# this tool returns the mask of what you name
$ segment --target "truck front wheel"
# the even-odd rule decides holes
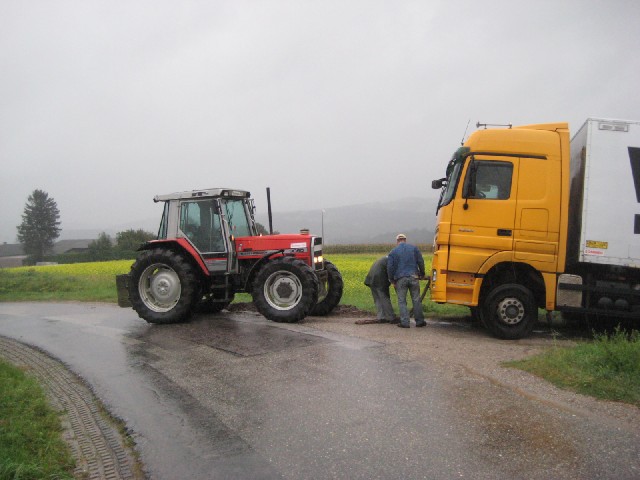
[[[132,307],[140,317],[151,323],[163,324],[187,321],[191,315],[198,288],[196,272],[191,264],[179,254],[167,249],[159,248],[143,252],[131,267],[129,291]]]
[[[317,278],[309,266],[300,260],[289,257],[282,257],[265,264],[257,275],[253,285],[252,296],[257,310],[268,319],[278,322],[296,322],[307,316],[317,301],[319,288]]]
[[[528,336],[532,331],[537,319],[537,306],[532,292],[524,286],[516,284],[505,284],[496,287],[488,295],[483,307],[482,318],[487,327],[496,337],[504,339],[519,339]]]

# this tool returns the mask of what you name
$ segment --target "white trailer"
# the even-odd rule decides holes
[[[588,118],[571,140],[570,191],[567,251],[567,263],[564,275],[559,277],[557,303],[559,310],[584,312],[599,315],[614,310],[616,316],[640,317],[640,122],[597,118]]]

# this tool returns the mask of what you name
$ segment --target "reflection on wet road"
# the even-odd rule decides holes
[[[428,362],[419,362],[390,352],[383,343],[316,329],[309,324],[275,324],[251,313],[198,316],[191,323],[165,326],[148,325],[129,310],[103,305],[59,304],[0,304],[0,334],[37,346],[59,358],[88,381],[113,414],[123,419],[132,431],[151,478],[591,478],[631,478],[639,472],[638,432],[617,431],[616,439],[604,425],[585,425],[573,415],[534,401],[491,382]]]

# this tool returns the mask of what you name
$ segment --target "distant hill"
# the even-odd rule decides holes
[[[378,202],[324,209],[324,244],[394,243],[396,234],[401,232],[406,234],[409,242],[432,244],[435,219],[436,198],[430,199],[413,197],[391,202]],[[322,234],[323,213],[321,209],[311,211],[283,212],[274,212],[273,229],[282,233],[296,233],[302,228],[309,228],[312,234]],[[268,228],[268,219],[266,215],[258,215],[256,220]]]
[[[411,197],[400,200],[384,202],[375,202],[331,208],[326,208],[324,212],[324,244],[351,244],[394,243],[397,233],[405,233],[410,243],[432,243],[435,220],[436,198],[425,198]],[[308,228],[313,234],[322,235],[323,214],[321,209],[287,212],[273,211],[273,229],[282,233],[297,233],[303,228]],[[143,220],[126,224],[107,226],[103,229],[86,230],[76,229],[63,230],[59,239],[89,238],[94,240],[103,230],[115,240],[116,233],[124,230],[141,228],[156,233],[160,218]],[[268,218],[266,213],[257,215],[256,220],[268,228]]]

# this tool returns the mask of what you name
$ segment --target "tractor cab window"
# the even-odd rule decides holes
[[[220,252],[225,250],[220,219],[215,201],[211,199],[212,200],[190,201],[181,203],[179,228],[200,252]]]
[[[166,239],[167,237],[168,222],[169,214],[169,202],[165,202],[161,221],[157,236],[157,239]]]
[[[232,235],[236,237],[250,236],[254,235],[251,228],[251,224],[248,218],[248,213],[243,200],[223,200],[223,206],[228,224]]]
[[[511,162],[474,160],[470,165],[465,180],[465,185],[463,191],[467,193],[467,198],[504,200],[509,198],[511,190],[513,167]]]

